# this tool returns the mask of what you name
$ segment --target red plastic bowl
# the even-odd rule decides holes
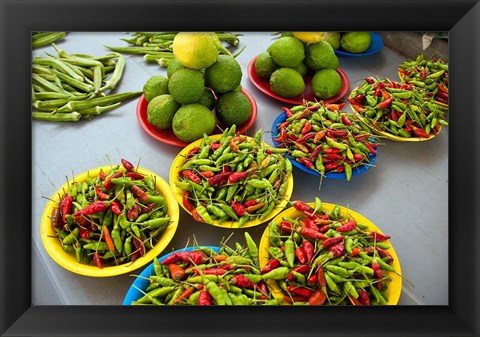
[[[304,77],[305,85],[305,89],[303,93],[297,96],[289,98],[281,97],[271,91],[269,81],[258,76],[255,71],[254,63],[258,56],[254,57],[248,65],[247,71],[250,81],[261,91],[271,97],[284,102],[294,104],[303,104],[303,100],[312,101],[317,101],[321,100],[313,95],[311,84],[312,75],[309,71]],[[341,78],[342,85],[338,94],[330,99],[322,100],[326,103],[333,103],[342,99],[349,91],[350,83],[346,73],[338,66],[337,71]]]
[[[168,129],[162,130],[150,124],[147,117],[147,109],[148,103],[142,94],[139,98],[137,105],[136,112],[139,123],[146,133],[157,140],[164,143],[180,147],[184,147],[189,144],[178,139],[174,134],[172,129]],[[247,96],[251,104],[252,108],[250,116],[246,122],[239,126],[237,126],[237,131],[243,134],[253,125],[257,117],[257,104],[253,97],[247,90],[242,88],[242,93]],[[217,120],[217,126],[212,134],[221,134],[223,129],[227,128],[221,122]]]

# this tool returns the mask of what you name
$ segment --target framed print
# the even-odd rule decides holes
[[[479,63],[480,6],[478,1],[344,1],[118,1],[0,1],[1,16],[0,209],[0,335],[5,336],[397,336],[480,336],[479,315],[479,182],[480,72]],[[338,53],[346,102],[348,94],[369,75],[379,78],[397,76],[396,64],[407,58],[381,43],[381,36],[403,32],[443,32],[448,38],[449,85],[452,89],[448,94],[448,122],[434,139],[424,142],[398,142],[382,138],[374,165],[361,175],[352,175],[351,179],[320,179],[295,165],[293,173],[296,177],[288,208],[296,201],[319,196],[324,203],[337,203],[370,219],[391,238],[402,267],[403,291],[397,306],[310,306],[304,305],[242,306],[170,306],[124,305],[125,295],[147,264],[119,275],[86,275],[57,263],[58,251],[48,256],[39,234],[40,219],[47,203],[68,178],[112,162],[128,159],[163,178],[167,189],[172,161],[187,143],[166,143],[163,133],[149,134],[140,103],[145,111],[144,85],[153,75],[166,74],[167,66],[148,62],[143,55],[124,54],[126,64],[121,81],[111,92],[137,91],[117,108],[91,119],[68,123],[51,123],[32,119],[32,59],[63,50],[69,53],[102,55],[125,45],[132,32],[186,32],[193,31],[238,32],[239,45],[232,47],[243,72],[240,93],[246,93],[254,115],[244,126],[249,137],[261,130],[264,143],[273,144],[274,122],[285,109],[295,105],[259,89],[248,72],[249,63],[278,38],[280,32],[294,30],[300,32],[315,30],[338,32],[376,31],[376,50],[359,58]],[[196,242],[215,247],[224,238],[243,243],[245,233],[249,232],[259,245],[267,223],[257,223],[240,228],[213,226],[195,221],[190,213],[180,205],[178,225],[169,235],[158,257]],[[32,49],[32,32],[68,32],[65,37],[42,49]]]

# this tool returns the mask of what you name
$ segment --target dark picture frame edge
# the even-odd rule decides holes
[[[360,335],[365,336],[478,336],[480,332],[479,321],[479,211],[479,147],[480,107],[479,28],[480,8],[478,1],[345,1],[223,1],[140,1],[134,2],[94,1],[0,1],[1,66],[0,161],[0,332],[3,336],[172,336],[186,335],[225,336],[231,335],[316,336]],[[277,307],[251,308],[247,307],[205,308],[138,308],[118,306],[31,306],[31,210],[25,198],[31,191],[31,173],[30,64],[31,60],[30,33],[35,30],[97,31],[152,30],[168,30],[237,30],[244,31],[293,30],[311,30],[314,14],[323,12],[342,14],[321,17],[324,30],[374,30],[449,31],[449,63],[452,67],[450,104],[449,151],[449,259],[449,299],[449,306],[406,306],[371,308],[337,307],[333,308]],[[166,15],[159,20],[157,13],[181,13],[182,21],[177,19],[178,15]],[[400,16],[408,7],[408,16]],[[72,318],[78,320],[79,324],[72,325]],[[211,317],[215,317],[215,325],[211,324]]]

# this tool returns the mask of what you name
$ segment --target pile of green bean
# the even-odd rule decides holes
[[[100,269],[105,265],[117,265],[133,261],[145,255],[147,251],[153,248],[166,228],[171,223],[164,197],[156,188],[154,177],[142,174],[129,162],[122,158],[122,166],[113,164],[109,172],[102,171],[96,176],[87,178],[84,182],[72,181],[51,214],[52,227],[56,233],[64,250],[75,254],[79,263],[89,264],[93,261]]]
[[[32,47],[33,49],[42,47],[50,44],[56,41],[63,39],[67,34],[67,32],[32,32]]]
[[[32,105],[34,109],[32,113],[32,119],[39,120],[61,122],[84,120],[89,120],[105,112],[118,107],[125,101],[141,95],[143,91],[137,91],[112,94],[108,91],[115,89],[122,77],[125,66],[125,59],[120,53],[112,53],[102,56],[95,56],[83,54],[70,54],[63,50],[58,49],[56,45],[52,44],[58,55],[48,54],[34,58],[32,62]]]
[[[178,32],[135,32],[128,38],[121,39],[129,44],[129,46],[107,46],[110,50],[121,53],[127,54],[144,55],[145,62],[157,63],[163,67],[167,67],[174,58],[173,50],[172,47],[174,38]],[[220,41],[223,41],[234,47],[239,46],[239,38],[240,34],[236,34],[229,32],[215,32]],[[236,57],[244,49],[243,48],[232,56]]]
[[[427,91],[427,95],[434,98],[438,102],[448,105],[448,63],[442,59],[433,57],[431,58],[425,58],[423,54],[419,54],[415,60],[406,61],[399,65],[398,71],[402,82],[412,84]]]
[[[368,126],[374,131],[382,131],[400,137],[407,138],[414,137],[429,138],[439,133],[441,126],[447,126],[448,124],[444,119],[445,107],[438,104],[430,97],[425,89],[415,86],[411,83],[401,83],[388,79],[374,78],[369,76],[362,81],[359,86],[352,91],[347,99],[350,103],[353,109],[363,118]]]
[[[293,218],[283,217],[281,221],[272,221],[268,226],[269,247],[268,252],[269,261],[262,267],[261,274],[266,275],[275,280],[277,285],[282,290],[284,303],[318,305],[379,305],[388,303],[387,290],[392,278],[384,273],[396,271],[392,265],[393,258],[388,251],[390,247],[386,241],[391,237],[367,230],[368,226],[357,222],[346,213],[337,205],[328,210],[324,209],[321,201],[317,196],[312,204],[297,200],[292,203],[299,215]]]
[[[218,139],[205,136],[200,145],[192,149],[185,158],[180,169],[175,185],[183,191],[183,205],[192,215],[196,221],[212,224],[215,220],[220,224],[226,221],[238,221],[238,227],[242,227],[249,220],[263,220],[274,210],[285,196],[292,169],[292,164],[281,155],[286,150],[272,148],[261,141],[262,131],[258,131],[253,138],[237,134],[235,125],[226,129]]]
[[[279,299],[274,299],[266,284],[264,276],[260,275],[260,271],[257,261],[258,249],[255,243],[247,232],[245,232],[246,247],[237,242],[234,249],[222,243],[218,251],[209,247],[194,246],[191,250],[177,251],[166,256],[161,261],[154,259],[153,264],[155,273],[148,277],[149,284],[146,289],[142,290],[143,295],[130,305],[275,305],[280,303]]]

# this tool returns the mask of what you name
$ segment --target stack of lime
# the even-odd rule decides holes
[[[144,98],[148,101],[147,114],[149,123],[161,129],[171,129],[178,139],[185,142],[192,142],[206,135],[211,135],[216,127],[217,119],[226,126],[240,125],[246,122],[250,117],[252,107],[248,98],[241,90],[242,71],[240,65],[233,55],[224,47],[214,33],[191,32],[187,33],[179,32],[173,42],[173,47],[174,58],[167,68],[167,76],[156,75],[151,77],[144,85]],[[216,107],[216,115],[212,110]]]
[[[312,91],[316,98],[323,99],[328,99],[337,95],[341,88],[341,78],[337,71],[339,65],[339,61],[329,40],[333,40],[334,34],[323,32],[294,32],[290,34],[283,34],[268,47],[266,51],[258,55],[254,64],[256,75],[269,81],[270,88],[273,93],[281,97],[289,98],[298,96],[304,92],[306,86],[304,78],[308,72],[312,72]]]

